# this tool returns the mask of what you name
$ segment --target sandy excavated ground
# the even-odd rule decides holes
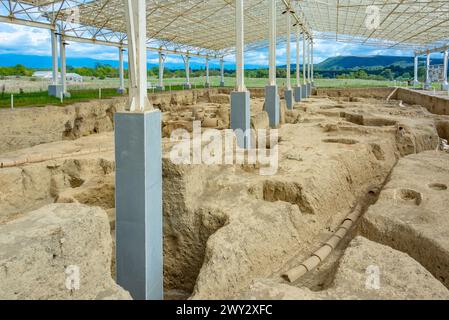
[[[170,98],[158,97],[157,105],[164,113],[163,129],[164,283],[167,298],[218,299],[222,298],[299,299],[380,299],[449,298],[448,283],[447,210],[449,175],[449,155],[436,149],[449,130],[449,116],[432,115],[423,107],[370,98],[344,97],[314,97],[295,105],[294,111],[282,111],[283,124],[279,130],[279,164],[277,174],[265,177],[259,174],[260,165],[176,165],[169,160],[169,152],[173,144],[168,137],[174,128],[191,129],[191,120],[199,120],[208,127],[225,128],[229,125],[229,96],[217,93],[199,97]],[[0,169],[0,229],[26,226],[16,223],[37,217],[29,212],[55,202],[69,206],[81,204],[98,206],[114,236],[114,161],[112,132],[104,132],[75,139],[51,142],[0,154],[0,163],[19,163]],[[357,204],[362,205],[366,214],[332,253],[319,267],[293,283],[286,282],[280,275],[298,265],[332,235]],[[267,116],[263,111],[263,97],[251,99],[252,123],[253,128],[268,128]],[[365,285],[366,268],[375,264],[380,270],[380,290],[367,289]],[[98,297],[98,292],[84,294],[85,298]],[[0,251],[0,270],[6,261]],[[33,283],[38,280],[29,277],[26,282]],[[52,297],[66,298],[62,292]],[[99,269],[108,263],[106,256]],[[73,220],[78,220],[77,212],[73,212]],[[40,210],[52,211],[51,206]],[[392,201],[390,189],[396,196]],[[18,256],[28,254],[19,250]],[[43,155],[54,155],[50,160]]]

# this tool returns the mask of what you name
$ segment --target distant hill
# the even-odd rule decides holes
[[[406,67],[413,67],[413,57],[387,56],[340,56],[329,58],[315,65],[315,70],[334,71],[361,68],[366,69],[383,68],[391,66]],[[25,67],[30,68],[49,70],[51,69],[51,56],[24,55],[8,54],[0,54],[0,66],[14,66],[18,64],[24,65]],[[67,57],[67,65],[74,67],[95,67],[97,63],[109,65],[116,68],[118,67],[118,60],[100,60],[89,58],[81,58]],[[192,70],[205,69],[204,62],[200,62],[191,61],[190,65]],[[166,63],[166,67],[170,69],[184,69],[183,63],[172,63]],[[253,69],[267,69],[267,66],[261,65],[247,65],[244,67],[248,70]],[[219,64],[218,60],[211,60],[210,68],[218,68]],[[431,64],[442,64],[444,59],[431,59]],[[235,65],[230,63],[225,65],[226,70],[235,70]],[[424,55],[419,61],[420,65],[426,64]],[[156,64],[148,64],[149,68],[157,66]],[[295,70],[295,64],[292,64],[292,70]],[[285,68],[285,65],[281,65],[277,68]],[[125,68],[127,68],[127,64],[125,61]]]
[[[18,64],[24,65],[26,67],[30,68],[51,69],[51,57],[49,56],[26,55],[6,54],[0,54],[0,66],[14,66]],[[67,57],[67,65],[74,67],[95,67],[96,64],[106,64],[116,68],[118,67],[118,60],[100,60],[89,58],[79,58]],[[183,69],[184,67],[183,63],[167,63],[165,67],[172,69]],[[191,61],[190,66],[192,70],[203,69],[205,68],[205,64]],[[219,68],[219,60],[211,60],[210,65],[211,68]],[[235,66],[231,65],[226,65],[226,69],[235,69]],[[149,69],[150,68],[158,65],[156,64],[148,64]],[[127,67],[127,63],[125,60],[125,70]]]
[[[52,64],[51,57],[49,56],[26,55],[4,54],[0,54],[0,66],[14,66],[18,64],[24,65],[29,68],[38,68],[47,69],[51,68]],[[110,60],[99,60],[88,58],[73,58],[67,57],[67,65],[74,67],[95,67],[95,65],[99,63],[104,64],[108,64],[114,67],[118,67],[118,61]]]
[[[316,65],[316,70],[340,70],[360,68],[367,68],[386,67],[394,65],[404,67],[408,67],[413,66],[414,62],[414,57],[388,56],[384,56],[380,55],[378,56],[341,56],[329,58],[320,63]],[[443,64],[443,59],[431,59],[431,64]],[[420,65],[425,63],[425,57],[420,57],[419,62]]]

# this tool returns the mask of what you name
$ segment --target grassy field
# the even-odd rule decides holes
[[[69,98],[65,98],[62,103],[60,99],[48,95],[48,91],[32,92],[15,94],[13,95],[14,107],[36,107],[48,105],[67,105],[76,102],[88,101],[94,99],[99,99],[99,91],[90,89],[91,90],[74,90],[70,91],[71,97]],[[11,94],[0,95],[0,108],[10,108],[11,104]],[[108,98],[113,97],[119,95],[115,89],[102,89],[101,94],[102,98]]]
[[[323,87],[337,87],[341,88],[346,87],[380,87],[395,86],[395,81],[380,81],[372,80],[350,79],[316,79],[315,82],[316,86]],[[265,78],[245,78],[245,85],[248,87],[264,87],[269,80]],[[165,86],[176,85],[182,85],[184,79],[176,78],[172,78],[170,79],[164,79]],[[192,86],[199,87],[203,85],[206,79],[202,78],[191,78]],[[235,78],[225,77],[225,86],[230,87],[235,87]],[[220,77],[210,77],[211,86],[218,86],[220,82]],[[285,86],[286,80],[282,78],[277,80],[277,84],[280,86]],[[148,79],[152,83],[157,83],[157,79]],[[292,85],[296,84],[295,80],[292,80]]]
[[[48,84],[43,81],[31,81],[28,79],[16,79],[14,85],[14,89],[19,88],[23,90],[8,90],[7,86],[4,93],[0,93],[0,108],[10,108],[11,102],[11,92],[15,92],[24,91],[21,93],[14,93],[14,107],[24,107],[54,105],[65,105],[77,102],[86,101],[99,98],[99,92],[98,88],[101,88],[101,93],[103,99],[120,95],[115,91],[119,84],[118,79],[96,80],[92,80],[86,81],[81,84],[69,84],[68,89],[71,94],[71,98],[65,98],[62,103],[58,98],[53,97],[49,97],[46,89]],[[318,87],[341,88],[388,87],[389,86],[400,85],[405,86],[405,83],[400,84],[393,81],[384,81],[351,79],[316,79],[314,84]],[[182,90],[185,79],[181,78],[168,78],[163,80],[166,91],[175,90]],[[245,78],[245,83],[247,87],[264,87],[267,83],[267,79],[257,78]],[[204,87],[205,77],[191,78],[192,88],[200,88]],[[235,83],[235,78],[225,77],[225,87],[234,87]],[[210,77],[211,87],[218,87],[220,82],[220,77]],[[151,78],[147,80],[152,87],[157,84],[157,79]],[[277,79],[278,86],[285,86],[285,79]],[[150,94],[157,90],[152,88],[148,90]],[[296,85],[295,81],[292,81],[292,85]],[[22,89],[26,87],[27,91]],[[0,87],[2,86],[1,80]]]

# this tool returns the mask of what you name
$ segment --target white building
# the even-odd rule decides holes
[[[43,79],[51,80],[52,78],[52,71],[35,71],[32,76],[35,77]],[[83,82],[83,78],[81,75],[74,73],[67,73],[66,76],[66,81],[73,82]],[[61,76],[59,72],[58,74],[58,78],[59,80]]]

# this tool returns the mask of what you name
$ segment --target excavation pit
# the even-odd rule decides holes
[[[150,95],[153,104],[163,112],[163,142],[164,284],[167,299],[189,298],[206,299],[236,298],[245,292],[257,278],[276,280],[284,270],[294,267],[331,233],[335,231],[368,190],[381,189],[399,160],[408,155],[436,149],[442,130],[442,115],[435,116],[418,106],[409,106],[406,112],[394,100],[387,103],[379,93],[346,99],[329,95],[315,96],[306,103],[296,103],[291,111],[285,110],[285,103],[281,101],[277,172],[272,176],[261,176],[256,166],[237,164],[173,164],[169,153],[175,142],[169,140],[173,131],[182,127],[191,136],[194,120],[202,121],[204,130],[211,128],[221,131],[229,127],[229,102],[226,89],[212,89]],[[0,170],[0,194],[4,200],[0,204],[0,225],[26,217],[31,211],[55,202],[102,208],[108,217],[112,236],[115,230],[114,176],[115,172],[112,113],[124,106],[123,98],[90,105],[86,103],[66,108],[64,112],[55,108],[18,110],[16,116],[1,117],[0,130],[9,130],[30,124],[26,120],[20,125],[19,116],[29,120],[33,112],[37,121],[31,129],[36,136],[52,128],[52,133],[40,141],[23,135],[0,145],[0,162],[6,164]],[[396,186],[399,206],[405,205],[420,208],[426,204],[421,191],[411,187]],[[263,109],[264,100],[255,92],[251,101],[252,128],[268,129],[267,116]],[[333,107],[338,112],[361,115],[363,126],[336,116],[331,112]],[[425,184],[429,190],[444,191],[448,187],[437,178]],[[339,260],[337,255],[327,262],[331,271]],[[346,244],[337,250],[345,252]]]

